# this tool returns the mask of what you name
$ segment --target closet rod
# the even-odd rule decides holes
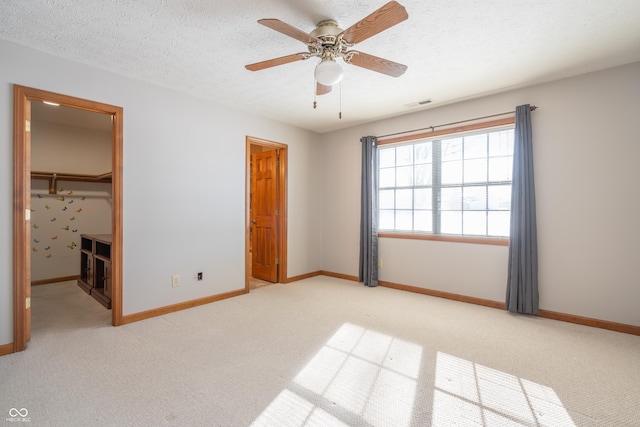
[[[68,181],[91,182],[112,183],[112,173],[110,172],[98,175],[72,174],[61,174],[50,172],[31,171],[31,179],[41,179],[49,181],[49,194],[57,194],[57,185],[58,181]]]
[[[437,128],[450,126],[469,122],[491,118],[503,116],[516,113],[515,111],[507,112],[469,119],[450,123],[438,125],[431,126],[412,130],[405,131],[389,134],[378,136],[376,137],[378,140],[384,138],[416,132],[427,130],[433,131]],[[534,111],[539,107],[535,106],[530,106],[530,111]]]
[[[31,171],[31,178],[38,179],[52,179],[68,181],[88,181],[92,182],[101,181],[111,181],[111,172],[106,173],[97,175],[79,174],[75,174],[57,173],[49,172]]]

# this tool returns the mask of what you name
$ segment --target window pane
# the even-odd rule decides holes
[[[506,237],[510,226],[511,189],[514,129],[505,129],[458,137],[454,135],[444,140],[423,141],[379,148],[378,187],[379,229],[384,230],[427,232],[441,234]]]
[[[396,209],[413,209],[413,200],[412,196],[413,190],[411,189],[403,189],[401,190],[396,190]]]
[[[396,175],[397,179],[396,184],[399,187],[404,187],[413,185],[413,166],[406,166],[404,167],[400,167],[396,168]]]
[[[412,231],[412,210],[403,210],[401,211],[396,211],[396,225],[395,229],[398,230],[408,231]]]
[[[463,145],[463,138],[454,138],[441,141],[441,151],[442,161],[458,160],[462,159]]]
[[[503,210],[510,211],[511,203],[511,185],[496,185],[494,186],[489,186],[488,193],[488,206],[489,210]]]
[[[513,151],[514,131],[515,130],[511,129],[499,131],[489,133],[489,156],[513,156]]]
[[[388,230],[394,230],[394,210],[379,210],[379,229]]]
[[[452,188],[443,188],[441,191],[441,210],[462,210],[462,187],[454,187]]]
[[[477,159],[473,160],[464,160],[464,182],[468,183],[487,182],[487,163],[486,159]]]
[[[395,166],[395,148],[386,148],[384,149],[379,149],[379,167],[382,168],[392,167]]]
[[[495,158],[489,158],[489,181],[511,181],[512,179],[513,157],[497,157]]]
[[[487,191],[485,186],[479,186],[477,187],[464,187],[463,192],[464,195],[463,200],[463,210],[486,210],[487,204],[486,200],[487,198]]]
[[[488,211],[488,235],[493,236],[498,236],[502,237],[509,236],[510,224],[510,212],[506,211]]]
[[[486,158],[487,154],[487,134],[481,134],[477,135],[469,136],[464,138],[464,159],[482,158]]]
[[[409,165],[413,164],[413,145],[406,146],[396,147],[396,166],[400,166]]]
[[[462,234],[462,211],[446,211],[441,213],[441,232],[444,234]]]
[[[449,162],[443,162],[441,168],[441,180],[442,184],[455,184],[462,183],[462,161],[453,161]]]
[[[415,145],[415,164],[429,163],[433,162],[432,161],[432,145],[431,141],[426,143],[419,143]]]
[[[388,168],[386,169],[380,169],[379,174],[379,187],[382,188],[395,187],[395,168]]]
[[[432,165],[430,164],[415,165],[415,186],[424,185],[432,185]]]
[[[418,211],[414,211],[414,231],[418,231],[431,232],[433,231],[432,222],[432,211],[416,210]]]
[[[394,209],[395,194],[395,190],[379,190],[379,209]]]
[[[476,212],[478,211],[465,211],[463,214],[463,234],[478,235],[486,235],[487,225],[487,211]]]
[[[432,189],[414,189],[414,209],[425,209],[432,210]]]

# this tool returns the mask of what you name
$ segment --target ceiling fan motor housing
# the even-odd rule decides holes
[[[317,27],[309,34],[320,41],[313,43],[309,43],[308,46],[311,56],[317,56],[324,60],[334,60],[339,57],[343,57],[349,47],[353,46],[342,39],[342,34],[344,30],[340,28],[335,20],[325,20],[318,22]]]
[[[321,38],[327,36],[336,36],[343,32],[343,29],[340,28],[335,20],[325,20],[318,22],[316,28],[309,34],[314,37]]]

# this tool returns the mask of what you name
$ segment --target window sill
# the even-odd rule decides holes
[[[476,237],[464,236],[442,235],[415,233],[383,232],[379,232],[377,237],[384,238],[392,238],[405,239],[422,240],[439,241],[460,243],[479,244],[503,246],[509,246],[509,238]]]

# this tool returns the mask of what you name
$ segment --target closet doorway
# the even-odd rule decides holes
[[[111,293],[111,324],[116,326],[122,323],[122,146],[122,108],[110,105],[31,88],[14,85],[14,248],[13,252],[14,264],[14,352],[26,349],[31,332],[31,283],[32,251],[39,249],[33,245],[31,228],[37,225],[32,221],[31,188],[32,169],[31,165],[32,105],[37,102],[38,108],[44,101],[65,107],[109,116],[111,147],[110,176],[94,176],[95,182],[111,182],[111,207],[110,224],[105,225],[112,238],[110,275]],[[38,179],[48,181],[48,194],[55,196],[56,201],[66,202],[61,208],[66,212],[75,200],[71,191],[58,194],[63,178],[52,172],[50,176],[38,176]],[[56,215],[50,215],[49,221],[57,221]],[[72,180],[77,176],[68,175],[64,178]],[[53,208],[47,203],[43,209]],[[81,207],[74,206],[76,213]],[[72,231],[76,229],[67,224]],[[62,230],[67,231],[63,225]]]
[[[286,248],[287,236],[287,145],[248,136],[246,142],[246,222],[245,263],[246,291],[270,283],[284,283],[287,279],[287,252]]]

